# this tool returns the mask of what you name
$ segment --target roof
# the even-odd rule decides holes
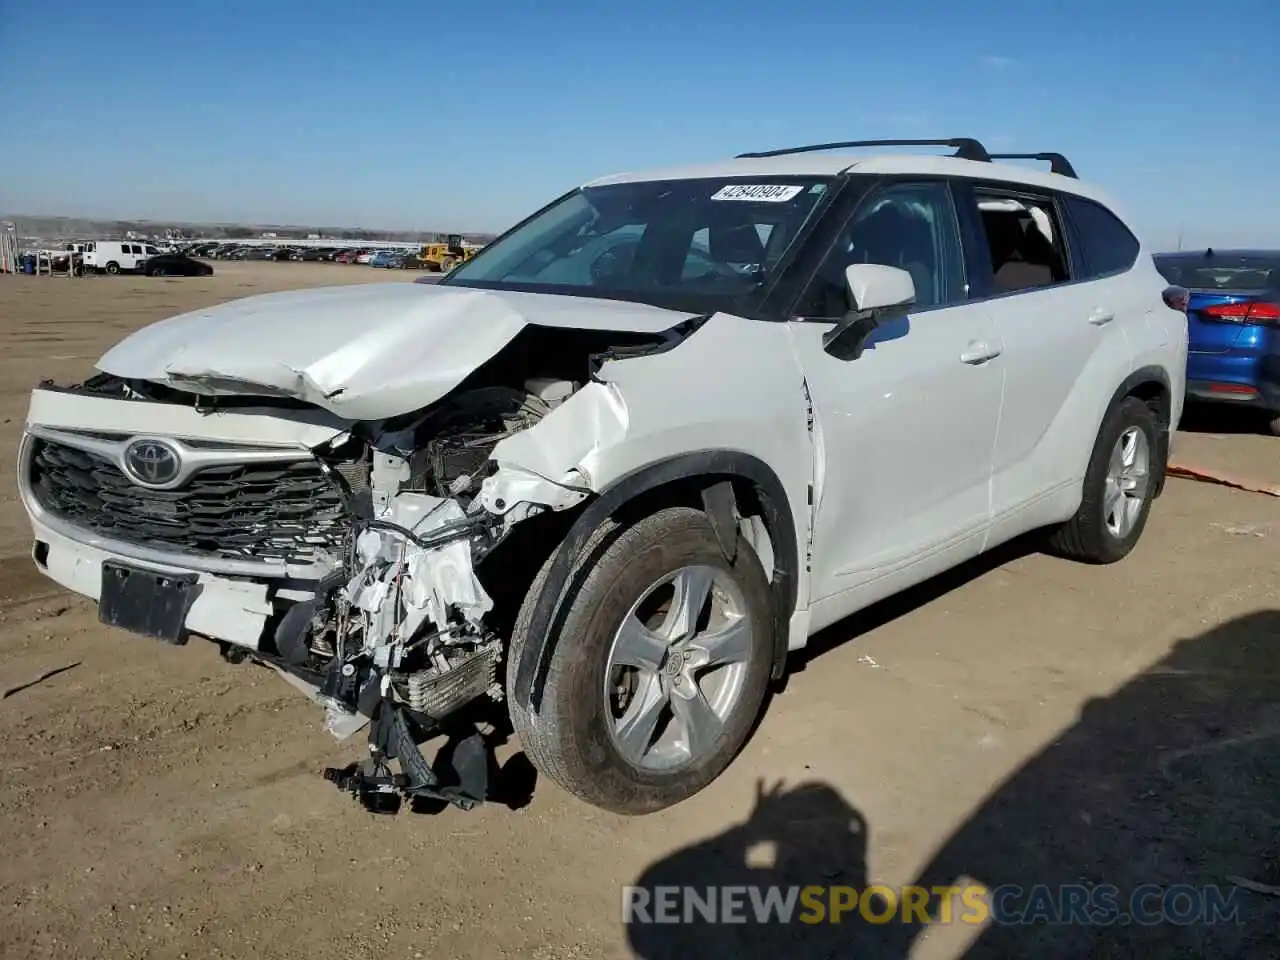
[[[1076,179],[1007,163],[974,161],[945,156],[919,155],[859,155],[812,153],[795,153],[771,157],[738,158],[705,164],[678,166],[615,174],[594,180],[584,185],[591,186],[658,180],[794,176],[830,177],[846,172],[860,174],[885,175],[893,174],[942,175],[1008,182],[1072,193],[1098,201],[1114,209],[1113,205],[1105,194]]]

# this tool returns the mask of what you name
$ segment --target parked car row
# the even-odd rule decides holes
[[[460,235],[451,235],[445,240],[426,244],[419,247],[374,248],[359,246],[299,246],[295,244],[280,244],[229,242],[202,242],[181,247],[179,252],[200,259],[306,262],[327,262],[343,264],[355,264],[394,269],[432,270],[438,272],[447,272],[457,265],[469,261],[478,251],[478,247],[464,242]]]
[[[345,264],[357,264],[404,269],[428,269],[429,265],[421,256],[418,248],[380,248],[331,246],[319,247],[232,243],[202,243],[186,247],[183,252],[192,257],[203,259],[290,262],[325,262]]]
[[[428,243],[419,247],[309,246],[255,242],[199,242],[173,245],[129,240],[68,241],[60,250],[30,253],[30,270],[35,273],[37,263],[45,270],[52,256],[55,271],[73,269],[77,273],[150,273],[164,271],[171,275],[209,275],[210,271],[196,266],[200,261],[222,260],[352,263],[390,269],[425,270],[446,273],[475,256],[479,248],[463,241],[461,235],[450,235],[445,241]],[[156,260],[162,257],[178,259]],[[145,266],[154,263],[152,270]]]
[[[70,273],[77,275],[134,273],[149,276],[212,276],[213,267],[180,252],[168,250],[151,244],[120,241],[101,240],[68,242],[62,250],[28,251],[19,258],[19,271],[27,273],[49,272],[56,273]]]

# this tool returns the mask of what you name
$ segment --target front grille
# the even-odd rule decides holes
[[[210,466],[198,472],[181,489],[162,491],[136,486],[108,459],[70,446],[33,438],[30,468],[31,489],[42,509],[80,528],[116,540],[170,552],[240,560],[309,564],[327,556],[340,557],[350,524],[341,490],[315,460]]]

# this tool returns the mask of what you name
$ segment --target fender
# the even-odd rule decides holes
[[[1125,378],[1113,394],[1108,404],[1103,410],[1103,418],[1126,396],[1145,383],[1158,383],[1163,387],[1168,404],[1164,410],[1162,428],[1157,436],[1159,473],[1151,478],[1155,486],[1153,497],[1162,493],[1166,478],[1166,468],[1170,447],[1172,400],[1172,390],[1168,373],[1162,366],[1149,365],[1138,369]]]
[[[637,496],[675,481],[693,478],[721,479],[738,478],[751,482],[760,493],[761,509],[774,549],[773,601],[774,613],[774,659],[771,676],[779,680],[785,670],[789,621],[797,600],[798,549],[794,522],[783,486],[774,471],[758,458],[744,453],[722,450],[706,450],[687,453],[649,465],[617,479],[585,507],[555,552],[548,577],[534,607],[529,625],[530,637],[522,651],[512,689],[524,707],[539,711],[552,648],[551,638],[565,615],[564,601],[570,575],[587,541],[600,524]]]

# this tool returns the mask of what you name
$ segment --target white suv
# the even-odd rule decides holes
[[[489,756],[475,719],[501,701],[532,763],[580,799],[616,811],[642,814],[687,798],[719,775],[746,740],[772,682],[816,630],[1027,531],[1045,527],[1057,551],[1090,562],[1118,561],[1136,544],[1164,477],[1169,434],[1182,412],[1186,343],[1185,303],[1111,204],[1054,154],[1050,174],[994,161],[979,142],[953,139],[956,156],[836,156],[829,151],[884,143],[827,144],[746,156],[708,165],[608,177],[571,191],[519,224],[437,285],[359,285],[251,297],[154,324],[109,350],[87,383],[34,391],[20,461],[21,493],[35,529],[34,561],[59,584],[99,600],[101,621],[175,644],[194,633],[218,641],[227,659],[262,662],[313,694],[339,736],[369,724],[370,760],[330,775],[372,807],[422,795],[468,806],[484,798]],[[429,764],[417,744],[447,735],[450,748]]]

